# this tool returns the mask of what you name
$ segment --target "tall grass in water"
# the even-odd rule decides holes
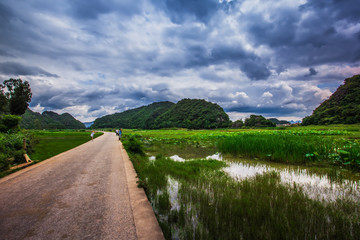
[[[350,144],[344,144],[350,140],[343,140],[325,136],[300,136],[288,134],[254,134],[251,133],[233,136],[228,136],[222,139],[218,143],[218,148],[221,153],[229,153],[235,155],[243,155],[251,157],[259,157],[281,162],[304,163],[315,160],[322,161],[328,161],[339,164],[350,165],[356,168],[360,168],[360,145],[355,141]]]
[[[178,215],[178,221],[185,229],[183,239],[355,239],[360,236],[360,227],[359,208],[358,204],[344,200],[339,200],[333,203],[326,203],[310,199],[295,186],[282,186],[278,173],[273,172],[255,176],[255,178],[237,182],[225,176],[217,175],[209,176],[203,175],[191,184],[183,184],[180,190],[180,209]],[[197,219],[196,225],[192,219]]]
[[[128,144],[123,144],[130,150],[129,154],[139,177],[139,185],[145,188],[148,197],[153,207],[166,239],[356,239],[360,234],[360,209],[357,203],[345,200],[339,200],[335,202],[325,202],[309,199],[299,187],[282,185],[278,174],[274,172],[264,174],[239,182],[229,177],[219,169],[224,166],[224,162],[216,161],[199,160],[182,162],[176,162],[161,156],[157,156],[155,161],[151,161],[143,154],[135,153],[143,147],[130,148]],[[178,182],[175,206],[169,190],[169,184],[174,181]]]

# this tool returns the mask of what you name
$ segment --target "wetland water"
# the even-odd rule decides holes
[[[306,195],[313,199],[331,201],[335,201],[339,198],[343,199],[345,198],[360,202],[360,174],[358,173],[351,174],[347,170],[337,169],[338,170],[333,169],[319,173],[314,173],[314,170],[308,168],[277,163],[272,163],[255,160],[235,159],[232,157],[227,158],[218,153],[217,153],[204,157],[204,161],[211,159],[226,162],[227,166],[221,169],[234,179],[240,181],[244,179],[254,177],[258,174],[262,174],[275,171],[275,172],[279,173],[281,181],[284,185],[296,186],[302,189]],[[179,183],[175,180],[169,178],[168,185],[168,190],[171,200],[174,204],[177,200],[176,196],[178,195],[177,191]],[[168,157],[174,161],[181,162],[190,161],[193,159],[185,159],[176,154]],[[155,160],[155,156],[150,156],[149,160]],[[345,174],[350,176],[350,178],[346,178]]]
[[[310,236],[317,238],[331,239],[333,234],[344,233],[345,239],[352,239],[360,231],[358,202],[360,202],[360,174],[339,168],[331,167],[315,167],[299,166],[235,157],[227,155],[223,156],[213,148],[183,146],[179,147],[163,146],[157,149],[152,149],[147,153],[148,159],[148,171],[157,173],[145,178],[149,187],[156,190],[148,190],[148,196],[165,235],[167,239],[210,239],[214,237],[224,239],[240,239],[263,238],[259,226],[265,229],[263,233],[275,238],[300,238]],[[218,168],[212,168],[213,164],[217,164]]]

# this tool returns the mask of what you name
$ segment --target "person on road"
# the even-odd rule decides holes
[[[121,140],[122,134],[122,128],[120,128],[119,133],[119,140]]]
[[[91,135],[90,135],[93,142],[95,131],[92,131]]]

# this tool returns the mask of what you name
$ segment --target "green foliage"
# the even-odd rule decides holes
[[[5,113],[9,112],[8,107],[8,101],[5,91],[4,92],[5,86],[2,84],[0,84],[0,115],[1,113]]]
[[[10,114],[16,115],[20,115],[24,114],[24,113],[28,107],[32,97],[31,89],[29,83],[26,81],[23,82],[21,79],[8,79],[10,80],[5,80],[2,87],[1,86],[0,101],[3,103],[5,103],[6,107],[2,106],[2,111],[9,111]],[[6,87],[8,91],[4,93],[3,89]]]
[[[231,128],[242,128],[244,126],[244,122],[240,119],[241,120],[236,120],[236,121],[232,123]]]
[[[158,128],[163,128],[176,127],[192,129],[201,129],[224,128],[229,127],[230,123],[229,117],[219,105],[208,102],[204,100],[192,99],[183,99],[166,112],[160,116],[155,121]]]
[[[221,107],[216,104],[211,103],[204,100],[190,99],[183,99],[176,104],[169,102],[160,102],[134,109],[96,119],[92,128],[104,128],[109,127],[137,129],[148,129],[169,128],[176,127],[180,128],[197,129],[222,128],[229,126],[230,122],[228,116]]]
[[[175,103],[167,102],[159,102],[148,105],[140,107],[135,109],[128,110],[121,113],[117,113],[109,115],[96,119],[94,123],[91,127],[95,129],[98,128],[129,128],[138,129],[136,128],[145,129],[149,129],[156,128],[154,121],[158,116],[165,112],[172,107]]]
[[[22,115],[21,127],[27,129],[84,129],[85,125],[79,121],[69,114],[65,113],[60,115],[54,112],[48,111],[43,112],[42,114],[34,112],[29,109]]]
[[[244,155],[250,157],[258,157],[275,161],[297,163],[306,163],[316,161],[326,161],[336,165],[349,166],[355,168],[360,169],[360,142],[357,140],[347,140],[339,138],[333,138],[329,137],[332,131],[328,134],[324,133],[324,136],[320,136],[321,132],[316,133],[310,131],[306,133],[286,131],[275,131],[271,132],[250,132],[239,135],[227,136],[221,139],[218,143],[218,148],[221,153],[229,153],[235,155]],[[328,137],[323,137],[327,135]]]
[[[0,133],[0,171],[3,171],[8,169],[10,165],[10,163],[20,163],[24,161],[24,157],[23,154],[25,153],[23,149],[23,139],[28,137],[24,134],[20,133],[12,134],[4,133]]]
[[[283,125],[290,124],[290,122],[283,120],[279,120],[276,118],[271,118],[267,119],[269,120],[275,124],[278,125]]]
[[[137,139],[137,137],[133,135],[132,136],[124,138],[123,143],[124,148],[128,151],[132,153],[140,154],[141,155],[145,155],[144,150],[144,148],[141,141]]]
[[[360,75],[354,75],[353,77],[345,79],[344,85],[342,85],[331,95],[329,99],[325,101],[318,107],[314,110],[312,115],[304,118],[301,125],[316,125],[339,124],[341,123],[346,124],[354,124],[360,122]]]
[[[245,121],[245,126],[250,127],[276,127],[276,124],[260,115],[251,115],[250,118],[246,118]]]
[[[22,118],[20,116],[12,115],[0,115],[0,132],[16,132],[20,130],[20,129],[19,125]]]

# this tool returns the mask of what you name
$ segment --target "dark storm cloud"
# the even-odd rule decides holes
[[[199,21],[206,22],[210,19],[213,14],[219,9],[220,5],[218,0],[159,0],[161,1],[156,0],[152,0],[154,4],[164,9],[164,11],[168,13],[172,21],[179,24],[185,22],[189,18],[194,18]]]
[[[211,55],[212,61],[217,62],[228,62],[232,63],[237,66],[252,80],[263,80],[267,79],[270,75],[270,71],[267,66],[267,65],[260,57],[253,53],[245,50],[240,46],[234,46],[228,45],[226,46],[220,46],[213,49]]]
[[[319,73],[313,68],[309,68],[309,73],[303,76],[305,77],[309,77],[317,75]]]
[[[59,77],[58,75],[54,74],[52,74],[38,67],[31,66],[27,66],[19,63],[11,62],[4,62],[0,63],[0,73],[2,73],[6,75],[15,76],[19,75],[30,76],[38,76],[55,77],[55,78]]]
[[[265,15],[261,13],[256,14],[252,13],[241,17],[240,20],[245,21],[247,28],[254,43],[259,45],[264,44],[268,45],[271,47],[277,47],[285,45],[290,44],[294,41],[295,36],[296,26],[300,18],[300,14],[296,11],[291,9],[279,9],[275,12],[271,12],[271,21],[265,19]]]
[[[314,65],[346,63],[358,61],[360,49],[360,42],[356,34],[342,31],[344,27],[358,24],[360,17],[360,5],[357,0],[341,1],[326,1],[310,0],[305,4],[297,8],[281,7],[274,11],[268,12],[269,16],[262,13],[255,13],[245,14],[240,17],[240,21],[246,22],[245,26],[248,31],[250,38],[255,44],[269,46],[274,52],[274,59],[277,65],[287,68],[296,65],[307,67]]]
[[[312,10],[323,15],[330,15],[334,18],[338,20],[346,20],[350,22],[356,22],[360,21],[360,14],[359,16],[360,6],[358,0],[348,0],[344,1],[338,0],[308,0],[306,4],[302,5],[300,8],[305,11]]]
[[[139,13],[140,10],[137,3],[131,0],[124,0],[120,1],[112,0],[90,0],[92,1],[84,0],[79,0],[75,1],[69,1],[70,7],[74,17],[87,20],[92,19],[97,19],[100,15],[114,12],[119,14],[124,15],[130,16],[134,14]]]
[[[44,110],[62,109],[73,105],[73,97],[72,93],[68,92],[67,94],[63,92],[65,91],[52,89],[47,88],[47,89],[48,90],[39,92],[33,93],[33,96],[31,100],[30,107],[34,107],[38,105],[40,105],[46,109]]]

